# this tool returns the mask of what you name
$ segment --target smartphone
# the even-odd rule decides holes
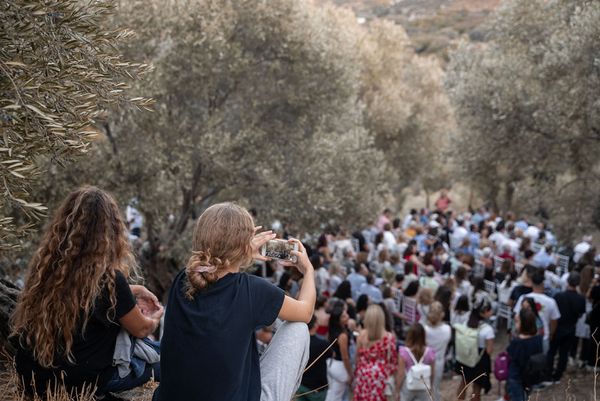
[[[285,260],[295,263],[297,262],[297,257],[291,254],[291,251],[297,251],[299,246],[295,243],[291,243],[286,240],[277,239],[269,241],[261,247],[260,251],[260,255],[276,259]]]

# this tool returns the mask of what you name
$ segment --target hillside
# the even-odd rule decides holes
[[[336,4],[340,6],[352,8],[358,16],[368,19],[385,18],[393,21],[403,26],[411,38],[418,53],[429,54],[434,54],[446,61],[449,48],[460,38],[465,35],[474,41],[480,41],[484,39],[483,33],[478,28],[492,10],[500,4],[501,0],[397,0],[393,1],[385,0],[317,0],[323,3],[327,2]]]

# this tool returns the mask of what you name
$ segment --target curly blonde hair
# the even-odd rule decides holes
[[[127,229],[120,211],[112,196],[96,187],[85,186],[69,194],[58,209],[46,231],[36,252],[30,262],[24,288],[21,294],[12,317],[12,334],[18,337],[22,346],[32,350],[35,359],[42,367],[53,367],[55,355],[61,355],[74,364],[72,349],[75,334],[80,330],[84,333],[96,300],[106,288],[110,302],[106,318],[114,320],[116,302],[115,283],[116,271],[120,271],[127,277],[136,270],[135,259],[126,235]]]
[[[200,216],[195,227],[194,234],[192,254],[186,266],[186,274],[188,281],[186,287],[186,297],[191,300],[198,291],[206,288],[218,280],[221,271],[235,265],[245,266],[252,262],[252,249],[251,244],[254,234],[254,222],[247,210],[236,204],[228,202],[216,204],[210,207]]]

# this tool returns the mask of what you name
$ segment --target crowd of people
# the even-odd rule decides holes
[[[153,377],[159,384],[153,400],[322,400],[441,401],[441,377],[454,372],[460,379],[455,396],[477,400],[490,389],[492,375],[505,384],[504,400],[523,401],[534,389],[559,383],[569,362],[583,369],[595,369],[600,327],[600,283],[596,273],[599,261],[591,237],[557,252],[557,239],[545,224],[533,224],[510,213],[498,216],[485,209],[457,214],[450,210],[451,199],[444,192],[433,210],[414,210],[399,218],[386,209],[369,228],[352,232],[339,227],[327,227],[319,236],[295,239],[278,223],[273,230],[262,231],[249,211],[232,203],[211,205],[196,221],[190,259],[172,283],[165,308],[145,286],[130,284],[138,275],[131,241],[139,239],[143,224],[131,203],[125,220],[111,195],[95,187],[82,187],[68,196],[54,215],[30,264],[12,321],[12,345],[17,350],[15,363],[25,393],[44,395],[59,383],[75,394],[91,387],[99,399],[118,400],[116,393],[139,386]],[[290,260],[271,259],[259,251],[276,237],[283,237],[293,249]],[[497,336],[506,332],[509,338],[507,349],[498,349]]]
[[[412,210],[405,216],[396,217],[387,208],[370,227],[351,233],[337,227],[328,228],[314,240],[306,237],[306,243],[312,243],[311,261],[315,268],[318,298],[311,327],[311,353],[311,362],[320,356],[326,343],[333,344],[328,354],[319,358],[312,369],[307,371],[300,390],[300,400],[347,400],[383,400],[430,399],[429,389],[436,401],[440,400],[440,382],[443,375],[456,374],[462,377],[456,393],[459,398],[480,399],[481,393],[490,391],[492,375],[505,383],[504,399],[522,401],[531,391],[559,383],[569,363],[580,368],[591,370],[596,366],[596,341],[600,339],[600,332],[591,337],[600,325],[600,287],[597,272],[600,265],[591,237],[587,236],[575,246],[558,249],[556,237],[546,224],[533,224],[510,213],[498,216],[483,208],[473,212],[457,214],[449,210],[449,200],[445,193],[433,211]],[[301,276],[280,268],[274,262],[259,271],[293,297]],[[410,388],[411,369],[430,366],[429,387]],[[495,337],[508,334],[508,348],[500,349]]]

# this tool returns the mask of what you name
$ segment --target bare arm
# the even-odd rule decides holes
[[[338,338],[339,347],[343,363],[345,367],[349,377],[349,383],[352,383],[353,379],[353,374],[349,356],[348,345],[349,339],[347,333],[342,333]]]
[[[493,352],[494,343],[494,339],[488,339],[490,340],[486,340],[485,344],[486,348],[485,348],[487,353],[491,356]]]
[[[398,359],[398,368],[396,374],[396,381],[394,391],[394,399],[397,400],[399,399],[399,395],[403,382],[405,378],[405,364],[403,358],[399,356]]]
[[[298,260],[297,265],[287,261],[284,265],[291,266],[296,266],[300,272],[304,274],[304,276],[297,300],[288,296],[285,296],[283,304],[279,313],[279,318],[288,321],[299,321],[307,323],[311,320],[314,311],[314,307],[316,299],[316,289],[314,277],[314,269],[301,242],[297,240],[289,240],[298,244],[298,251],[292,251],[292,254],[296,256]]]
[[[119,319],[119,322],[123,328],[132,335],[138,338],[143,338],[153,333],[157,328],[160,322],[160,320],[164,312],[164,308],[159,305],[158,309],[154,311],[151,315],[145,316],[137,305],[132,310]]]

